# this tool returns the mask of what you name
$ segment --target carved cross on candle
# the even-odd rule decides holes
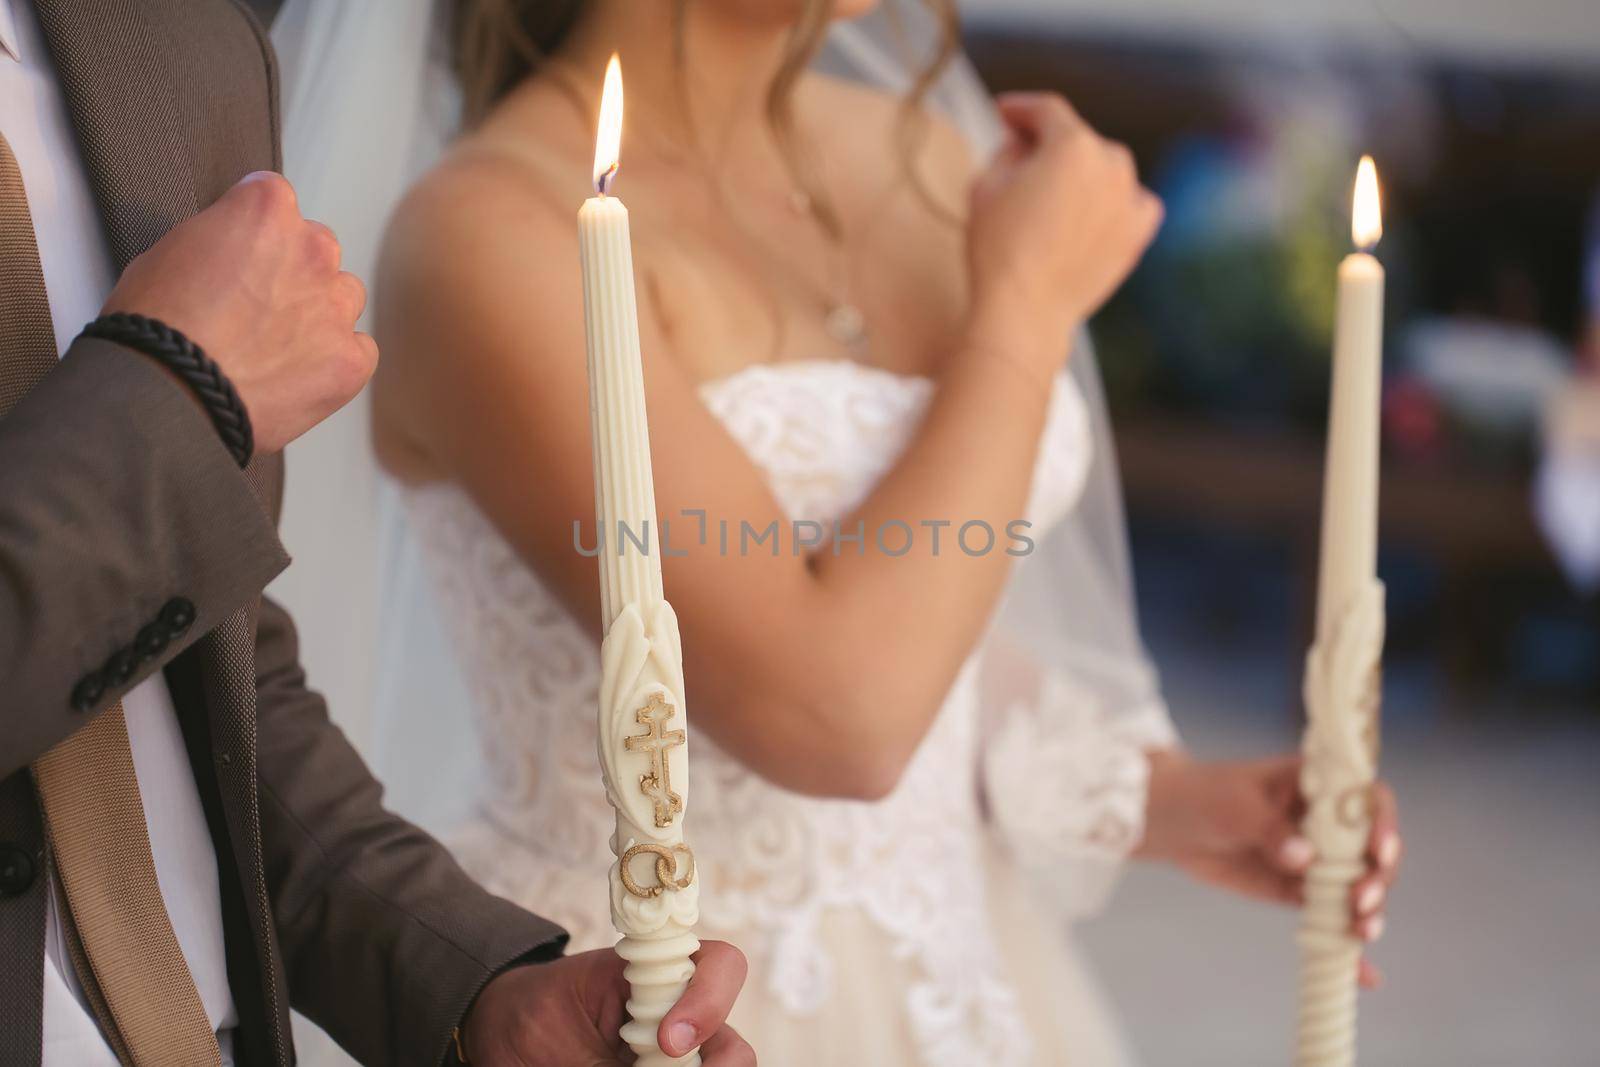
[[[649,752],[651,759],[651,772],[639,776],[642,792],[653,801],[655,823],[658,828],[668,827],[683,810],[682,797],[671,789],[668,756],[670,749],[685,744],[687,736],[683,730],[664,731],[663,727],[677,711],[659,692],[655,692],[636,714],[637,721],[648,728],[646,733],[625,738],[625,748],[634,752]]]

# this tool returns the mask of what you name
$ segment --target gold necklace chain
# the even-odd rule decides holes
[[[869,337],[866,315],[854,300],[849,243],[842,237],[836,241],[826,231],[811,195],[791,178],[780,195],[790,211],[811,220],[822,239],[825,258],[832,261],[824,265],[825,278],[821,281],[777,253],[758,236],[760,228],[739,224],[737,204],[752,195],[751,187],[743,187],[741,197],[731,196],[714,161],[694,136],[688,151],[684,146],[654,132],[652,128],[636,121],[628,124],[627,133],[642,133],[647,145],[658,147],[658,155],[668,160],[681,156],[688,159],[727,210],[734,228],[746,242],[756,247],[805,288],[812,291],[822,309],[823,330],[836,343],[858,357],[864,354]],[[570,62],[555,56],[545,66],[564,95],[586,121],[593,108]],[[628,113],[637,116],[636,108]]]

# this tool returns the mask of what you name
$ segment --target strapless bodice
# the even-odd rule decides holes
[[[703,925],[716,936],[735,936],[752,960],[753,977],[789,1010],[803,1014],[827,995],[833,965],[814,932],[827,909],[855,908],[883,930],[922,978],[904,996],[928,1065],[1023,1063],[1028,1033],[988,935],[982,873],[987,819],[981,771],[984,745],[976,656],[964,668],[896,790],[877,803],[807,798],[775,787],[725,754],[703,731],[694,737],[687,833],[697,851]],[[459,487],[438,485],[408,491],[408,503],[471,691],[488,773],[479,801],[481,816],[453,842],[466,867],[494,889],[568,926],[577,949],[611,943],[605,886],[612,818],[601,786],[594,739],[599,663],[597,645]],[[761,472],[788,517],[830,524],[859,505],[910,444],[936,390],[933,382],[851,363],[819,362],[755,366],[702,387],[701,399]],[[1038,533],[1068,515],[1084,486],[1092,442],[1084,399],[1065,374],[1056,384],[1034,474],[1028,517]],[[1084,812],[1086,824],[1114,817],[1138,825],[1142,778],[1125,787],[1095,790],[1106,812]],[[693,724],[694,679],[687,692]]]
[[[936,388],[930,378],[897,374],[843,360],[752,366],[701,387],[702,400],[763,473],[771,491],[790,519],[807,519],[827,525],[858,507],[910,444]],[[1081,493],[1092,456],[1087,414],[1077,386],[1064,374],[1056,380],[1026,515],[1036,530],[1049,527],[1067,512]]]

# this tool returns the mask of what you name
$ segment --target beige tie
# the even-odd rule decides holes
[[[136,1067],[221,1065],[220,1049],[161,898],[122,706],[119,702],[39,758],[33,768],[43,805],[55,868],[96,987],[117,1031],[113,1038]],[[35,237],[19,168],[7,140],[0,134],[0,419],[56,364],[57,350]]]

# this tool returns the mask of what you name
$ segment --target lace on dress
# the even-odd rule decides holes
[[[750,957],[753,983],[796,1016],[814,1012],[828,997],[836,966],[818,931],[830,909],[855,909],[879,929],[918,977],[902,992],[907,1019],[928,1067],[1025,1063],[1030,1033],[999,958],[985,895],[984,865],[995,839],[1072,915],[1092,909],[1142,830],[1148,746],[1172,741],[1163,710],[1112,718],[1102,713],[1092,689],[1059,672],[1042,670],[995,631],[965,665],[895,791],[877,803],[809,798],[773,786],[725,754],[702,732],[695,740],[691,818],[702,882],[702,923],[719,936],[733,936]],[[434,578],[473,697],[488,773],[476,818],[452,842],[465,867],[495,892],[539,910],[572,931],[574,950],[612,943],[603,883],[611,818],[601,786],[593,737],[599,670],[597,647],[458,487],[439,485],[409,491],[408,508]],[[759,468],[788,517],[830,524],[862,502],[910,443],[933,395],[934,383],[841,361],[750,367],[702,388],[702,399]],[[1092,450],[1083,399],[1073,381],[1062,375],[1054,392],[1028,510],[1036,535],[1068,515],[1082,491]]]

